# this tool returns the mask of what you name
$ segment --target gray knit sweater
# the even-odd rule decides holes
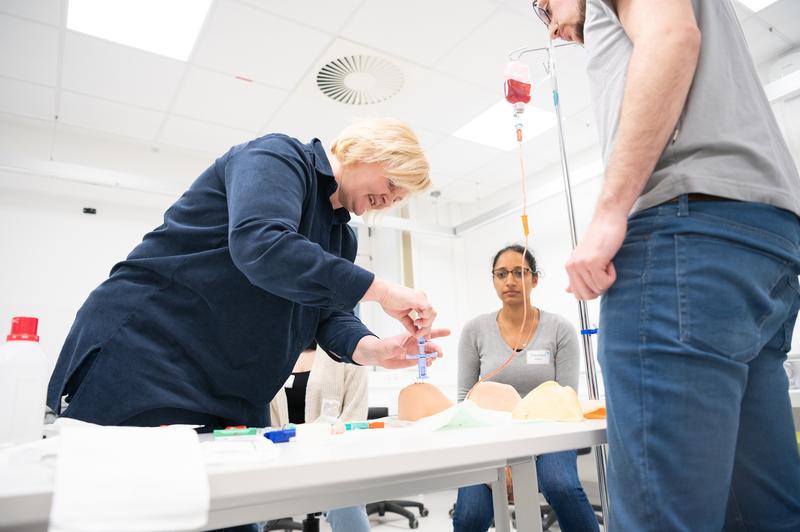
[[[563,385],[569,385],[577,391],[579,368],[579,350],[577,333],[569,321],[558,315],[540,310],[540,320],[533,337],[529,343],[504,370],[490,380],[513,386],[523,397],[538,385],[548,380],[554,380]],[[458,388],[458,400],[462,401],[472,386],[484,375],[499,367],[512,353],[511,347],[502,339],[497,322],[498,310],[474,318],[463,327],[459,343]]]

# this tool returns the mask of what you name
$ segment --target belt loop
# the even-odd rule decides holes
[[[682,194],[678,196],[678,211],[677,215],[680,217],[685,217],[689,215],[689,203],[688,194]]]

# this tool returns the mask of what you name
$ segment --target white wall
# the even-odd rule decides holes
[[[162,210],[151,197],[149,204],[132,204],[128,201],[133,193],[113,194],[89,185],[70,184],[68,194],[63,189],[63,183],[47,178],[0,171],[0,246],[3,266],[0,272],[0,333],[7,334],[12,316],[25,315],[39,317],[41,345],[52,361],[56,358],[77,311],[92,289],[105,279],[113,264],[123,259],[145,233],[161,223]],[[82,214],[83,207],[97,208],[97,215]]]

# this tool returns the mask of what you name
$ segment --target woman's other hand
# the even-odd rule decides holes
[[[421,336],[430,337],[432,333],[432,324],[437,315],[424,292],[388,282],[376,277],[362,301],[375,301],[380,305],[386,314],[398,320],[409,333],[417,337]]]

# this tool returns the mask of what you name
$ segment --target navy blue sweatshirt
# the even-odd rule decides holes
[[[114,265],[109,278],[91,293],[77,315],[55,367],[48,390],[48,405],[59,413],[61,397],[66,394],[69,405],[62,415],[101,424],[119,424],[150,409],[175,408],[216,416],[251,426],[268,426],[268,403],[290,375],[298,354],[314,339],[333,356],[349,363],[358,340],[371,333],[352,312],[375,278],[371,273],[353,264],[358,245],[346,209],[333,210],[329,197],[337,188],[324,148],[316,138],[307,145],[284,135],[272,134],[235,147],[211,165],[165,213],[163,225],[148,234],[123,262]]]

